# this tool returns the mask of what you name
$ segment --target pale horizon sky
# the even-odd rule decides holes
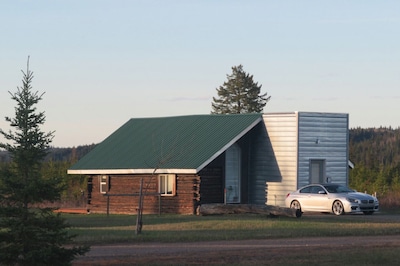
[[[348,113],[350,118],[350,128],[387,127],[398,128],[400,124],[399,104],[400,98],[400,1],[344,0],[328,1],[216,0],[141,0],[113,0],[15,1],[0,1],[0,128],[7,130],[11,129],[3,117],[14,116],[15,104],[7,91],[14,92],[21,86],[22,72],[30,55],[30,70],[34,72],[33,90],[46,93],[37,107],[39,111],[44,111],[47,119],[43,131],[56,131],[52,145],[56,147],[70,147],[101,142],[131,118],[173,116],[210,113],[212,98],[217,96],[216,89],[226,81],[226,75],[231,73],[231,67],[242,64],[246,72],[252,75],[255,81],[262,85],[262,93],[267,92],[272,98],[264,109],[264,113],[302,111]]]

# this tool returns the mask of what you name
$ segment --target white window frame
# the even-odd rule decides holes
[[[176,194],[176,175],[174,174],[160,174],[158,177],[159,184],[158,188],[158,192],[159,192],[161,196],[175,196]]]
[[[99,177],[99,181],[100,193],[102,194],[106,194],[108,191],[108,187],[109,177],[107,175],[103,175]]]

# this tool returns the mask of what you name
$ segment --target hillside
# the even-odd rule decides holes
[[[350,145],[350,153],[349,151],[350,159],[357,165],[362,165],[370,169],[387,168],[392,168],[400,165],[400,128],[396,129],[388,128],[369,128],[365,129],[361,128],[356,128],[354,129],[350,129],[349,135]]]

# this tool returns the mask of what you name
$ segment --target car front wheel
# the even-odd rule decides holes
[[[342,202],[338,200],[333,203],[332,210],[335,215],[340,215],[344,214],[344,208]]]

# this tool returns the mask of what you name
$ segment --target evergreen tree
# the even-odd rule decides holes
[[[41,203],[57,201],[63,188],[58,177],[44,178],[41,174],[42,162],[53,138],[54,132],[43,133],[40,128],[45,123],[45,113],[37,111],[36,106],[44,95],[33,91],[31,86],[33,74],[29,69],[29,59],[28,57],[27,71],[23,73],[22,88],[18,87],[15,93],[9,92],[12,100],[16,101],[15,118],[5,117],[7,121],[13,129],[7,132],[0,129],[0,132],[9,143],[0,143],[0,147],[9,152],[12,161],[1,169],[0,176],[0,263],[9,265],[69,265],[77,255],[81,255],[88,251],[87,247],[74,246],[67,248],[66,244],[71,244],[74,236],[68,234],[66,230],[68,226],[65,221],[59,214],[55,214],[51,208],[40,207]]]
[[[212,110],[211,114],[228,114],[251,113],[261,113],[266,104],[270,100],[270,96],[267,97],[267,93],[260,95],[262,85],[258,85],[258,83],[253,81],[253,76],[245,72],[242,65],[232,67],[232,74],[227,76],[227,81],[223,83],[223,85],[216,89],[218,94],[218,98],[213,97]]]

